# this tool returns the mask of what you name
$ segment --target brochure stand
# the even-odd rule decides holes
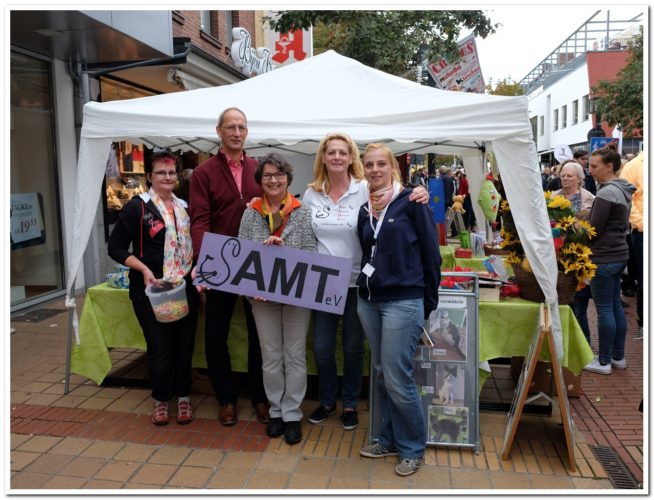
[[[439,305],[426,322],[421,343],[417,348],[414,358],[414,377],[421,400],[426,429],[427,445],[474,448],[475,452],[480,453],[479,410],[478,316],[478,277],[473,273],[442,273],[442,275],[468,279],[466,290],[439,288]],[[372,442],[381,423],[381,411],[376,396],[376,379],[371,366],[369,442]]]

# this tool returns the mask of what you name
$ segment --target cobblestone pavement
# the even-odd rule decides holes
[[[405,479],[394,474],[394,458],[372,460],[359,457],[358,450],[368,439],[368,413],[362,401],[359,415],[361,424],[355,431],[343,431],[335,415],[318,426],[303,422],[303,442],[288,447],[281,439],[268,439],[245,398],[239,401],[239,424],[226,428],[216,421],[218,407],[214,397],[197,390],[191,394],[197,420],[187,426],[154,427],[147,418],[152,406],[148,390],[140,388],[100,387],[82,377],[73,374],[69,393],[64,395],[65,340],[68,317],[61,298],[36,307],[62,311],[41,321],[21,321],[15,314],[11,323],[11,381],[10,488],[17,492],[76,489],[181,489],[260,490],[302,489],[315,492],[326,489],[383,490],[481,490],[496,489],[560,491],[613,488],[607,474],[588,446],[598,444],[614,447],[638,481],[643,481],[643,419],[637,409],[643,391],[643,340],[635,340],[634,300],[627,298],[630,327],[627,349],[628,369],[604,376],[584,372],[581,398],[570,400],[575,426],[577,471],[571,473],[566,466],[566,451],[556,405],[551,416],[524,415],[521,420],[509,460],[500,458],[507,416],[499,412],[481,412],[482,451],[477,455],[470,449],[428,448],[423,469]],[[514,385],[507,367],[493,366],[494,375],[483,389],[487,395],[496,389],[499,398],[510,402]],[[112,350],[114,370],[137,364],[144,354],[128,349]],[[302,405],[307,416],[318,403],[307,399]]]

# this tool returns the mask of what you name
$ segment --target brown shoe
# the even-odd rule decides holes
[[[269,412],[269,408],[268,404],[264,403],[258,403],[254,405],[257,421],[261,423],[267,423],[270,421]]]
[[[235,404],[228,404],[222,405],[219,414],[219,420],[222,425],[227,426],[235,425],[237,422],[237,415],[236,408]]]

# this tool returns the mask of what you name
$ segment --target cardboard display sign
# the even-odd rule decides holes
[[[325,255],[282,246],[266,246],[261,243],[212,233],[205,233],[203,239],[196,272],[195,285],[251,297],[261,297],[266,300],[339,314],[343,314],[352,266],[350,259]]]

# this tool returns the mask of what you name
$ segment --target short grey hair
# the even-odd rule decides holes
[[[222,111],[219,116],[217,127],[221,127],[224,121],[225,114],[230,111],[237,111],[245,118],[246,124],[247,127],[247,118],[245,114],[240,108],[236,107],[229,107]]]
[[[568,160],[561,165],[559,172],[559,177],[564,167],[568,167],[572,168],[574,172],[577,176],[579,180],[580,186],[583,181],[585,176],[583,168],[580,164],[573,160]]]

